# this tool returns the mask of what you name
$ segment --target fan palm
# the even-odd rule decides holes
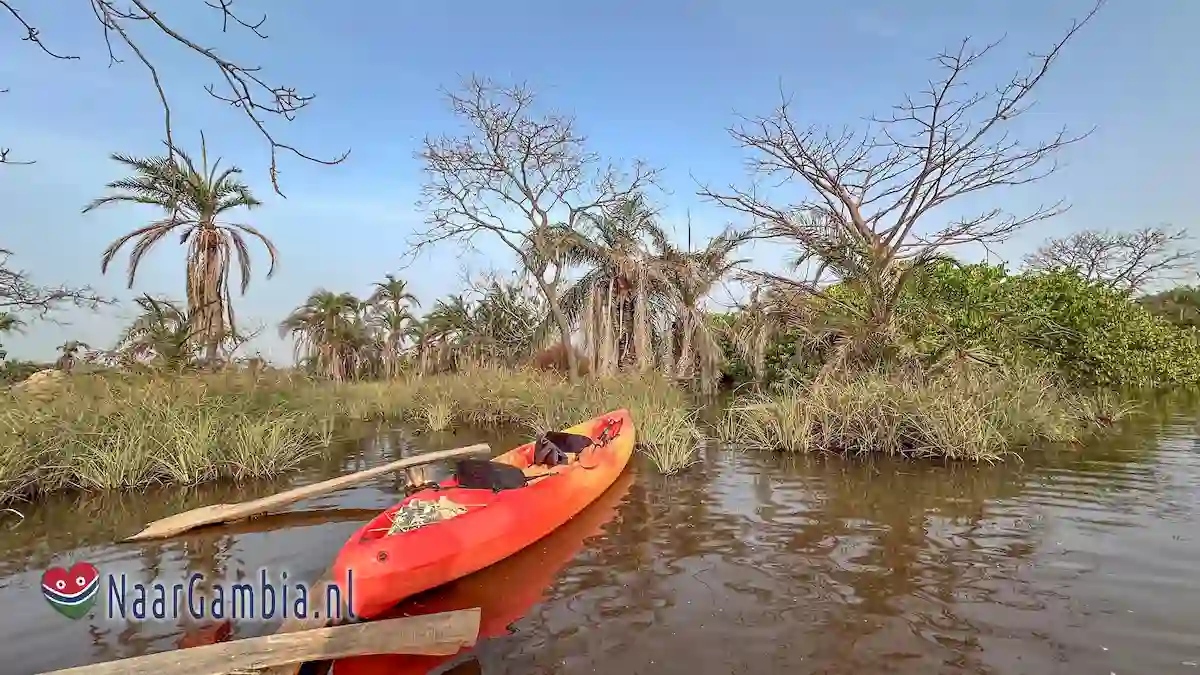
[[[241,171],[238,167],[220,168],[220,158],[209,167],[206,145],[202,136],[200,166],[187,153],[177,149],[168,156],[136,157],[114,153],[111,158],[133,171],[133,175],[107,184],[110,194],[94,200],[83,209],[84,213],[108,204],[129,203],[156,206],[165,212],[165,217],[127,233],[114,241],[103,252],[101,266],[103,274],[124,245],[132,241],[127,274],[128,287],[132,288],[140,264],[145,256],[159,241],[172,232],[180,232],[180,244],[188,244],[186,266],[187,312],[195,327],[194,338],[205,350],[206,362],[215,363],[219,347],[235,324],[230,287],[231,261],[236,257],[243,295],[249,286],[252,264],[246,236],[257,238],[266,249],[271,262],[266,277],[272,278],[278,259],[277,249],[267,237],[250,225],[219,220],[223,216],[239,208],[254,209],[262,204],[239,178]]]
[[[389,306],[371,317],[371,324],[378,332],[377,339],[380,350],[380,357],[385,374],[389,377],[394,377],[399,371],[400,358],[404,348],[404,342],[409,333],[409,324],[414,320],[407,308],[402,307],[396,308]]]

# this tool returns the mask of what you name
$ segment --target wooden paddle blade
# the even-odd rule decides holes
[[[172,516],[150,523],[141,531],[123,540],[129,542],[168,538],[203,526],[223,523],[256,515],[309,498],[348,487],[381,475],[414,466],[467,455],[490,452],[490,447],[486,442],[464,447],[427,453],[396,461],[377,467],[297,488],[259,499],[233,504],[220,504],[203,507]]]

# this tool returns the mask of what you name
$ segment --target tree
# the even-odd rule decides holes
[[[806,127],[798,123],[786,97],[772,114],[750,120],[729,130],[736,141],[753,153],[751,168],[758,177],[792,181],[811,192],[798,203],[780,204],[752,189],[702,189],[700,194],[750,216],[759,230],[755,236],[789,242],[798,248],[798,269],[807,266],[813,273],[801,281],[762,272],[752,275],[758,280],[771,279],[815,295],[833,279],[861,285],[868,300],[858,319],[863,327],[855,339],[846,342],[838,361],[874,359],[878,346],[892,336],[894,307],[911,275],[944,248],[964,244],[987,244],[1004,239],[1027,224],[1048,218],[1062,211],[1062,203],[1044,206],[1024,215],[1010,215],[998,207],[950,222],[926,235],[914,227],[946,204],[997,187],[1030,184],[1053,172],[1056,152],[1086,136],[1060,132],[1047,139],[1025,144],[1015,138],[1015,124],[1032,106],[1031,96],[1068,42],[1099,11],[1099,3],[1044,55],[1034,55],[1032,67],[993,89],[968,90],[966,79],[998,43],[975,49],[968,39],[934,59],[942,72],[927,89],[895,106],[890,115],[874,116],[864,132]]]
[[[571,345],[571,328],[558,298],[564,271],[559,254],[557,233],[576,231],[581,218],[616,204],[654,182],[657,172],[638,160],[627,173],[586,148],[586,139],[576,131],[574,118],[556,113],[540,114],[534,111],[535,95],[523,85],[502,87],[481,78],[470,78],[460,92],[446,95],[453,113],[468,127],[463,135],[427,137],[419,154],[426,174],[421,206],[428,209],[427,228],[414,239],[413,254],[434,243],[456,240],[468,245],[479,234],[490,233],[513,253],[541,291],[564,344]],[[568,348],[570,378],[578,377],[575,354]]]
[[[666,241],[666,236],[641,195],[631,195],[599,213],[582,219],[579,232],[564,231],[560,243],[562,259],[567,265],[585,267],[584,273],[562,292],[560,302],[570,325],[581,325],[585,351],[591,360],[588,371],[599,374],[609,374],[636,361],[639,370],[646,371],[654,365],[654,344],[667,344],[660,339],[666,331],[656,329],[656,324],[670,323],[669,309],[671,290],[665,267],[649,249],[652,241]],[[672,358],[669,349],[665,359]]]
[[[1177,326],[1184,328],[1200,328],[1200,287],[1190,286],[1180,286],[1139,298],[1138,302],[1153,314],[1160,317]]]
[[[69,340],[57,348],[61,353],[55,363],[55,368],[69,374],[76,364],[78,359],[78,354],[81,349],[91,349],[86,343],[74,340]]]
[[[0,337],[7,333],[19,331],[24,324],[21,320],[12,314],[0,313]],[[3,347],[2,343],[0,343],[0,362],[4,361],[7,357],[7,352]]]
[[[202,135],[201,164],[198,168],[186,152],[176,149],[173,155],[140,158],[114,153],[111,158],[134,171],[134,176],[108,183],[110,194],[93,201],[83,209],[84,213],[108,204],[129,203],[157,206],[167,213],[165,217],[116,239],[102,254],[101,269],[103,274],[124,245],[136,239],[129,256],[127,280],[131,289],[143,257],[168,234],[182,229],[179,244],[188,244],[186,267],[187,313],[195,330],[195,338],[204,346],[206,362],[216,364],[219,347],[234,329],[235,319],[230,288],[231,261],[236,257],[240,273],[242,294],[248,289],[252,264],[244,234],[259,239],[267,251],[271,262],[266,277],[272,278],[277,264],[278,252],[270,240],[249,224],[223,222],[217,218],[240,208],[252,209],[262,204],[239,179],[241,169],[232,166],[221,170],[219,159],[209,168],[206,147]]]
[[[33,319],[42,319],[61,309],[70,306],[94,309],[103,304],[111,304],[112,300],[97,295],[91,287],[43,286],[34,283],[26,271],[13,268],[10,263],[11,251],[0,248],[0,315],[9,315],[16,319],[23,315]]]
[[[409,325],[414,319],[407,308],[403,307],[397,309],[391,306],[385,306],[383,310],[374,312],[370,318],[371,327],[376,331],[381,353],[382,365],[387,376],[394,377],[399,371],[400,360],[404,346],[404,340],[409,336]]]
[[[1076,232],[1066,237],[1050,239],[1036,251],[1025,258],[1025,264],[1029,269],[1043,271],[1058,269],[1071,269],[1090,282],[1100,283],[1114,289],[1133,294],[1158,281],[1177,280],[1193,270],[1199,251],[1186,245],[1192,239],[1186,229],[1172,230],[1162,226],[1144,228],[1130,232],[1113,232],[1101,230],[1085,230]]]
[[[400,314],[408,304],[419,307],[420,303],[416,296],[407,290],[407,283],[391,274],[386,274],[385,281],[374,283],[375,289],[367,301],[373,305],[390,307],[393,313]]]
[[[702,388],[707,389],[716,383],[722,351],[719,332],[704,310],[703,305],[715,286],[735,268],[749,260],[733,258],[734,253],[743,242],[743,234],[727,231],[713,238],[700,250],[691,249],[690,223],[687,249],[679,248],[664,238],[658,242],[659,257],[675,290],[678,318],[682,344],[675,375],[680,378],[690,378],[698,356],[700,361]]]
[[[290,121],[314,100],[314,95],[300,93],[295,87],[268,83],[260,67],[242,63],[219,54],[224,51],[202,44],[182,31],[157,8],[155,0],[89,0],[86,4],[101,28],[111,66],[123,63],[117,54],[123,49],[144,66],[158,94],[164,114],[164,129],[169,158],[173,158],[176,147],[173,138],[172,114],[165,83],[153,61],[146,43],[136,32],[145,28],[157,33],[165,42],[197,57],[215,68],[223,85],[206,84],[205,89],[215,99],[238,109],[270,145],[270,176],[274,190],[282,196],[278,180],[278,154],[285,152],[309,161],[330,165],[342,163],[349,151],[332,160],[319,159],[277,139],[267,126],[268,119],[272,116]],[[267,16],[253,21],[233,9],[233,0],[205,0],[204,4],[218,13],[222,33],[242,29],[261,39],[268,38],[262,31]],[[78,60],[79,56],[60,52],[43,42],[41,31],[7,0],[0,0],[0,14],[7,14],[25,33],[23,39],[53,59]],[[10,150],[0,146],[0,164],[32,163],[9,158]]]
[[[147,363],[155,367],[170,370],[182,370],[193,365],[197,357],[195,325],[185,308],[166,298],[155,298],[147,294],[135,299],[141,311],[120,336],[114,351],[120,361],[126,363]]]
[[[309,296],[305,303],[293,310],[280,324],[280,337],[290,335],[295,339],[295,349],[298,360],[303,359],[335,381],[344,381],[358,370],[358,361],[364,341],[365,328],[360,311],[363,303],[351,293],[335,293],[319,288]]]

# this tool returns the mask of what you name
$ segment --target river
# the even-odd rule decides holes
[[[592,673],[716,675],[774,673],[1110,674],[1200,675],[1200,529],[1200,445],[1194,419],[1160,414],[1086,448],[1057,450],[994,466],[953,466],[897,461],[743,454],[707,447],[702,463],[675,477],[659,477],[638,462],[610,492],[566,528],[509,561],[408,603],[408,612],[482,606],[484,637],[474,651],[451,658],[379,657],[347,660],[334,666],[335,675],[415,673]],[[414,450],[397,431],[346,446],[284,481],[56,499],[25,508],[25,521],[0,513],[0,663],[5,674],[20,675],[171,649],[192,628],[175,621],[131,622],[109,616],[99,603],[89,616],[73,621],[54,612],[40,596],[40,577],[45,567],[89,560],[106,575],[125,573],[132,579],[182,580],[197,570],[210,579],[233,579],[262,568],[287,569],[292,579],[315,579],[360,522],[401,495],[403,479],[389,478],[295,506],[305,514],[273,516],[158,543],[125,546],[110,543],[157,518],[200,505],[244,499],[376,464]],[[268,632],[272,623],[240,623],[233,628],[235,638]],[[425,438],[418,444],[432,450],[482,436]],[[492,437],[493,448],[506,448],[514,439]]]

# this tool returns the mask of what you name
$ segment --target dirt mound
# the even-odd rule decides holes
[[[46,369],[35,372],[23,381],[12,386],[12,392],[30,396],[40,400],[48,400],[53,398],[61,389],[67,376],[66,372],[56,369]]]

